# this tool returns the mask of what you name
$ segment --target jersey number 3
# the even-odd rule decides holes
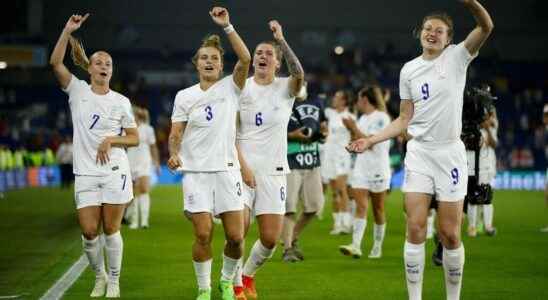
[[[213,112],[211,106],[208,105],[205,109],[206,115],[206,119],[207,121],[211,121],[213,118]]]

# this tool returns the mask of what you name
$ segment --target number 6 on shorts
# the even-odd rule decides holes
[[[459,173],[457,168],[453,168],[451,171],[451,176],[453,180],[452,182],[455,186],[459,181]]]

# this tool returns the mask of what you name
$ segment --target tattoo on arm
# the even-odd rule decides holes
[[[283,53],[286,59],[286,64],[288,68],[290,75],[295,77],[304,75],[304,71],[301,64],[299,60],[293,51],[285,40],[283,40],[279,42]]]
[[[179,133],[173,133],[169,135],[168,147],[170,156],[177,155],[179,152],[180,145],[181,143],[181,139],[182,135]]]

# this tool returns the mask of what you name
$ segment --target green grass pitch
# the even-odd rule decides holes
[[[349,236],[328,236],[332,221],[328,203],[323,220],[315,220],[303,235],[300,243],[305,255],[305,261],[292,264],[282,262],[279,248],[272,259],[255,276],[260,299],[406,299],[406,293],[402,255],[404,236],[404,217],[402,213],[402,194],[396,191],[391,194],[387,202],[387,231],[382,260],[370,260],[365,257],[358,260],[342,256],[338,251],[337,246],[351,242]],[[38,299],[70,266],[82,254],[79,231],[71,191],[60,191],[56,189],[30,189],[6,193],[0,201],[0,296],[22,294],[22,299]],[[542,192],[495,191],[495,224],[499,231],[497,236],[492,238],[483,235],[473,239],[464,236],[466,255],[462,299],[548,299],[548,234],[539,233],[539,228],[548,222],[548,212],[545,208]],[[196,287],[191,258],[192,233],[190,224],[182,215],[182,193],[179,186],[160,186],[152,190],[151,229],[133,231],[123,227],[124,257],[121,281],[122,297],[128,299],[195,299]],[[441,299],[445,297],[442,268],[433,266],[430,259],[433,246],[429,241],[423,292],[425,299]],[[87,299],[95,277],[89,267],[65,295],[64,299]],[[221,226],[215,229],[212,283],[214,288],[213,299],[218,299],[219,295],[216,288],[219,279],[223,238]],[[370,216],[363,249],[366,256],[372,244],[372,218]],[[258,235],[254,226],[247,239],[247,251]]]

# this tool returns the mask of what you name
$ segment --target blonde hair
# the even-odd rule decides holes
[[[71,57],[75,65],[80,67],[86,71],[87,71],[90,65],[90,61],[85,52],[85,50],[82,43],[77,39],[71,36],[69,38],[69,42],[71,46]]]
[[[196,52],[192,59],[192,62],[195,66],[197,63],[199,52],[200,49],[203,48],[211,47],[217,49],[220,53],[221,63],[223,63],[224,50],[221,44],[221,40],[219,36],[219,35],[214,34],[210,34],[205,37],[202,41],[201,45]]]

